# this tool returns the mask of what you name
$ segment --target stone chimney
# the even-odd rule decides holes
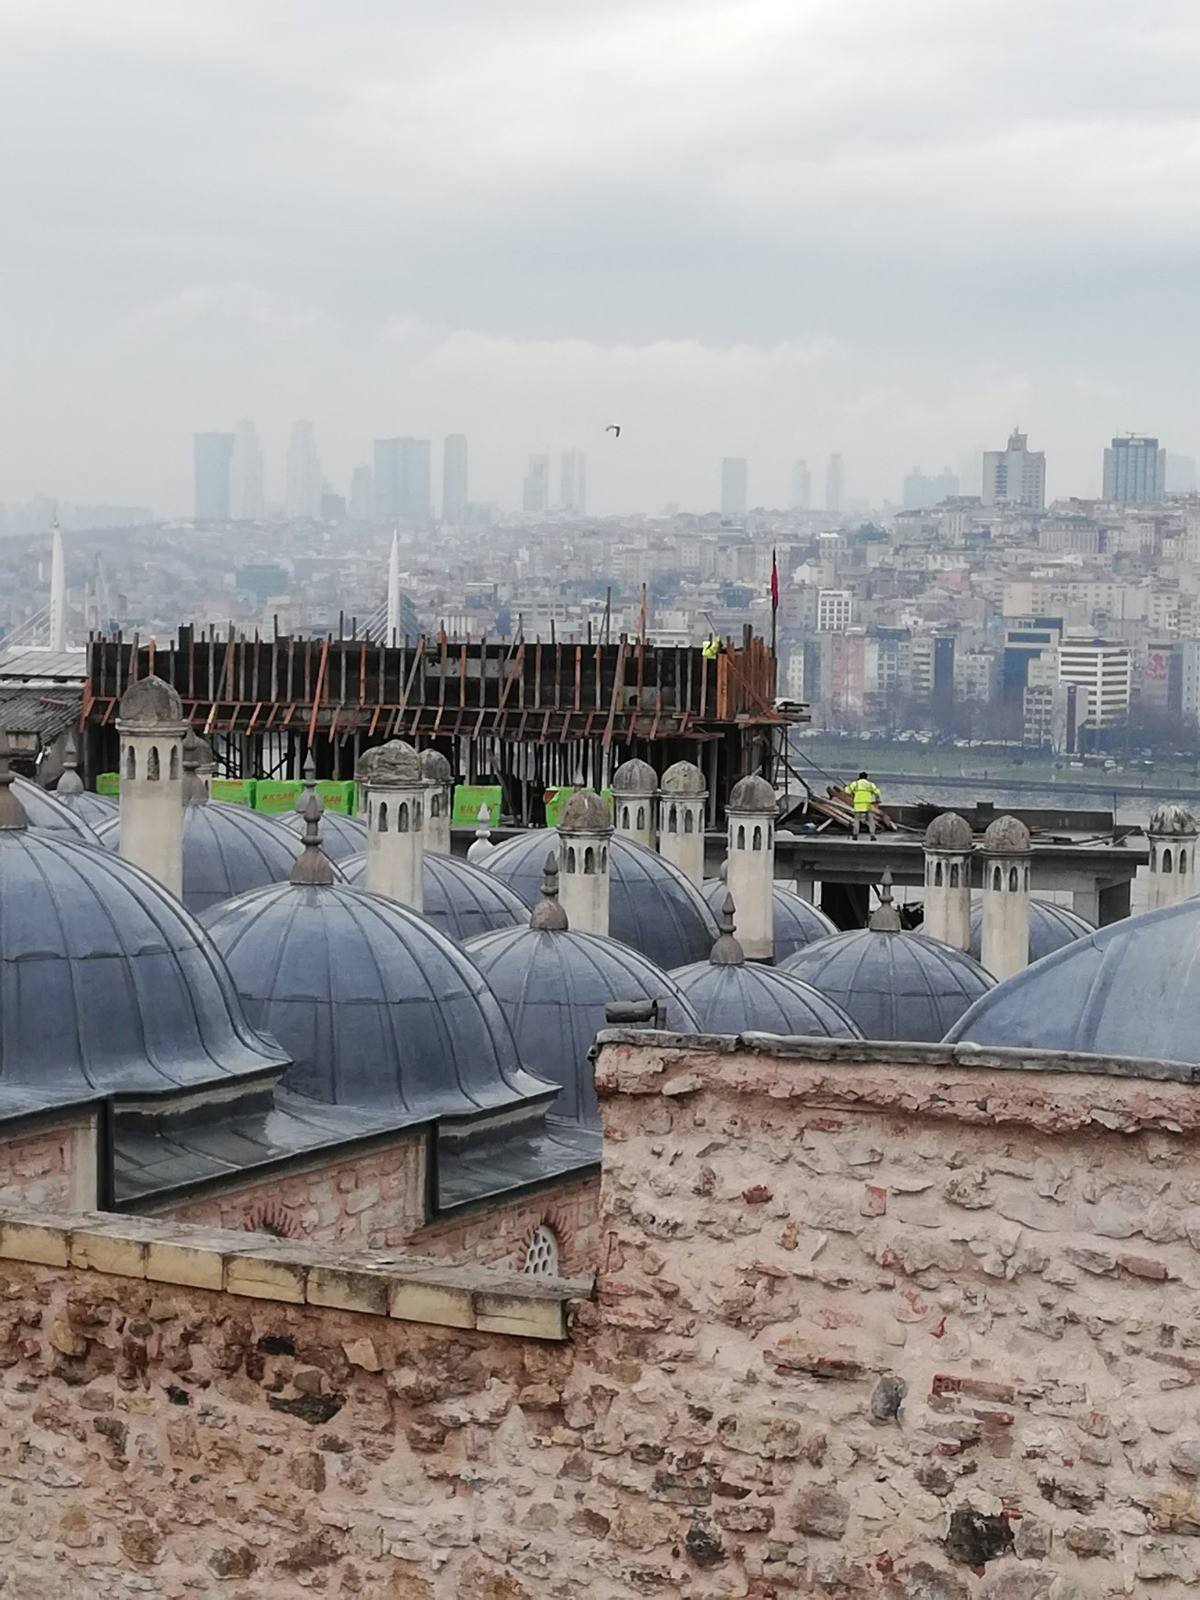
[[[704,852],[707,791],[701,769],[689,761],[680,761],[669,767],[663,775],[658,796],[658,846],[660,854],[679,868],[695,887],[701,888],[704,881]]]
[[[921,931],[955,948],[966,950],[970,948],[971,918],[971,864],[973,838],[970,826],[962,817],[951,811],[937,816],[927,828],[924,841],[924,919]]]
[[[559,888],[561,903],[571,927],[577,931],[607,936],[609,931],[610,849],[614,830],[606,802],[591,789],[580,789],[566,801],[558,826]]]
[[[774,954],[774,839],[777,808],[775,791],[761,776],[751,775],[735,783],[727,804],[728,833],[727,886],[738,911],[738,938],[748,960],[770,962]]]
[[[649,848],[654,846],[654,803],[658,785],[657,774],[649,764],[639,759],[631,759],[618,766],[612,776],[610,785],[613,798],[615,830],[620,835]]]
[[[1149,911],[1163,909],[1191,896],[1194,890],[1197,823],[1191,812],[1176,803],[1165,803],[1157,808],[1151,817],[1147,830],[1150,856],[1149,867]]]
[[[995,820],[987,829],[983,841],[983,880],[981,963],[999,982],[1024,969],[1029,961],[1030,913],[1030,834],[1028,828],[1016,818],[1006,815]]]
[[[419,912],[423,909],[423,868],[427,790],[418,753],[403,741],[393,740],[371,751],[372,759],[365,776],[360,763],[356,781],[365,785],[367,836],[365,883],[366,890],[395,900]]]
[[[420,753],[421,770],[428,786],[425,849],[434,853],[446,855],[451,854],[451,825],[453,782],[452,768],[446,757],[435,749],[429,748]]]
[[[132,683],[121,698],[117,725],[120,736],[120,855],[150,874],[177,898],[182,895],[183,861],[183,743],[188,730],[178,692],[161,678],[152,675]]]

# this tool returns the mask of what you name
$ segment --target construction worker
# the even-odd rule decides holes
[[[876,840],[877,811],[881,798],[881,790],[870,780],[866,771],[861,771],[856,779],[845,787],[851,798],[853,807],[853,820],[852,827],[854,840],[859,838],[862,824],[865,818],[871,840]]]
[[[702,647],[702,654],[705,660],[716,660],[722,652],[722,641],[713,631],[706,638]]]

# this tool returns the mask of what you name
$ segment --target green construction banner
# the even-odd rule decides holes
[[[499,824],[501,814],[502,792],[500,786],[478,785],[457,785],[453,791],[452,824],[456,826],[478,826],[480,809],[486,806],[488,824],[493,827]]]

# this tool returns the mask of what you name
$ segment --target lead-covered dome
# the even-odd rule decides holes
[[[426,851],[423,856],[422,888],[423,906],[421,916],[442,934],[457,944],[491,931],[524,924],[529,909],[512,889],[486,871],[459,858]],[[366,888],[366,859],[360,854],[343,860],[342,868],[348,882],[360,888]],[[322,822],[322,834],[330,819],[327,815]]]
[[[92,829],[114,816],[118,808],[118,800],[86,790],[78,771],[78,753],[73,733],[68,732],[65,743],[62,773],[54,791],[54,799],[66,808],[78,819]]]
[[[242,806],[213,801],[183,807],[183,904],[196,916],[221,902],[256,887],[286,881],[303,843],[269,817]],[[102,845],[119,853],[121,822],[119,815],[97,829]]]
[[[365,819],[326,810],[322,815],[321,826],[322,848],[331,861],[341,864],[365,851],[367,842],[367,827]],[[273,821],[298,838],[302,838],[305,830],[305,819],[301,809],[289,812],[275,814]]]
[[[776,881],[772,891],[773,913],[773,959],[776,967],[798,950],[818,940],[826,938],[838,932],[836,924],[813,904]],[[719,916],[727,891],[726,880],[719,878],[705,881],[702,892],[714,916]]]
[[[1200,900],[1186,900],[1172,907],[1122,920],[1088,934],[993,987],[947,1033],[948,1041],[1068,1051],[1200,1064]]]
[[[512,1028],[521,1058],[530,1070],[562,1087],[551,1114],[593,1129],[600,1129],[590,1051],[595,1035],[606,1026],[606,1006],[612,1002],[662,1001],[667,1029],[679,1032],[701,1032],[698,1019],[671,977],[635,951],[611,939],[571,930],[558,900],[557,860],[552,851],[544,865],[542,896],[527,924],[472,939],[466,950],[496,996]]]
[[[1085,938],[1095,931],[1094,925],[1073,911],[1045,900],[1031,899],[1029,903],[1030,925],[1028,961],[1032,963],[1079,939]],[[981,959],[983,906],[977,901],[972,905],[970,925],[970,953],[977,960]]]
[[[614,835],[609,848],[610,907],[609,912],[609,936],[643,954],[659,968],[668,970],[705,958],[718,932],[716,922],[702,894],[674,865],[655,852],[624,836]],[[486,870],[511,887],[531,910],[540,896],[543,866],[548,853],[558,851],[559,839],[556,830],[539,830],[521,834],[500,844],[486,862]]]
[[[12,792],[20,802],[28,820],[28,826],[36,832],[50,834],[73,841],[94,846],[99,842],[97,833],[86,818],[32,781],[13,774],[11,785]]]
[[[1165,802],[1155,809],[1150,819],[1147,830],[1148,835],[1163,836],[1194,837],[1197,833],[1197,824],[1193,813],[1185,807],[1175,802]]]

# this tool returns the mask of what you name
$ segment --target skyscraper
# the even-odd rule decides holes
[[[585,509],[586,493],[586,456],[581,450],[572,449],[562,452],[560,467],[560,504],[565,511],[582,515]]]
[[[249,420],[241,420],[235,426],[231,466],[231,514],[234,521],[261,521],[265,514],[264,459],[256,424]]]
[[[830,513],[837,514],[841,512],[844,493],[844,463],[840,453],[834,453],[830,456],[826,471],[825,508]]]
[[[539,514],[547,511],[549,496],[549,480],[550,460],[548,455],[542,454],[529,455],[527,470],[523,483],[522,508],[526,514]]]
[[[747,509],[748,483],[748,462],[746,458],[724,458],[722,462],[721,485],[721,515],[728,517],[744,517]]]
[[[194,435],[194,514],[196,522],[226,522],[230,520],[231,500],[231,468],[235,435],[231,433],[205,432]]]
[[[1113,438],[1110,446],[1104,452],[1103,497],[1106,501],[1121,503],[1155,503],[1161,501],[1165,495],[1166,454],[1155,437],[1127,435]]]
[[[287,454],[286,499],[287,515],[292,518],[317,519],[321,513],[321,470],[312,423],[298,420],[293,426]]]
[[[443,457],[442,521],[447,523],[459,524],[465,521],[469,499],[468,466],[468,446],[466,436],[462,434],[450,434],[444,440]]]
[[[354,469],[351,480],[349,503],[349,516],[356,521],[368,522],[373,520],[375,511],[374,498],[374,483],[371,467],[365,463],[360,463]]]
[[[429,440],[409,438],[393,438],[374,441],[374,491],[376,520],[385,522],[402,521],[413,523],[428,523],[431,513],[431,444]]]
[[[1030,452],[1027,448],[1027,435],[1015,430],[1009,436],[1006,449],[1002,451],[985,451],[983,457],[982,488],[982,505],[993,506],[1001,502],[1009,502],[1034,510],[1042,510],[1045,506],[1045,452]]]
[[[811,473],[805,460],[797,460],[793,465],[792,476],[791,509],[806,511],[811,507]]]

